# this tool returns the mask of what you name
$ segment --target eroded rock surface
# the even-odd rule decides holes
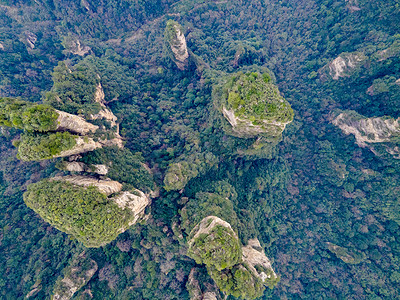
[[[67,176],[58,176],[50,179],[53,181],[66,181],[73,184],[86,187],[93,186],[97,187],[100,191],[108,196],[112,194],[120,192],[122,189],[122,184],[116,181],[110,180],[103,180],[88,176],[72,175]]]
[[[349,74],[359,63],[365,59],[365,56],[361,53],[351,53],[349,54],[342,54],[334,60],[329,64],[329,73],[331,77],[335,80],[338,80],[339,78],[349,76]]]
[[[236,234],[229,223],[215,216],[208,216],[195,226],[188,238],[188,255],[192,258],[199,264],[204,264],[217,270],[220,270],[231,267],[241,261],[242,255],[238,238]]]
[[[95,101],[101,105],[102,109],[96,114],[90,116],[92,120],[100,119],[104,119],[110,122],[111,126],[113,127],[117,125],[116,120],[117,122],[117,117],[113,114],[111,110],[108,109],[105,105],[105,95],[101,83],[99,83],[96,88],[95,97],[94,96]]]
[[[88,165],[82,162],[72,161],[70,162],[63,162],[61,166],[61,169],[71,172],[84,172],[95,173],[101,175],[105,175],[108,173],[109,167],[105,165],[102,164]]]
[[[276,280],[277,276],[273,269],[270,260],[266,256],[262,248],[258,239],[250,239],[247,246],[242,247],[243,258],[243,262],[247,264],[250,270],[255,274],[265,283],[271,280]]]
[[[389,142],[394,136],[398,136],[400,133],[400,119],[387,118],[383,117],[371,118],[366,118],[353,111],[346,111],[341,113],[333,119],[332,123],[337,126],[347,135],[352,134],[355,136],[357,144],[362,147],[368,146],[368,143],[378,143]]]
[[[133,193],[126,191],[112,198],[111,198],[119,207],[123,209],[127,208],[127,209],[131,210],[134,216],[129,223],[129,227],[130,226],[136,223],[144,214],[145,209],[150,203],[150,199],[146,194],[141,191],[136,189]]]
[[[82,135],[85,135],[89,133],[94,133],[99,127],[86,121],[85,120],[85,119],[79,116],[67,113],[62,111],[56,110],[56,111],[59,115],[58,119],[57,120],[58,124],[57,131],[68,131]]]
[[[185,37],[183,33],[180,25],[176,22],[170,20],[167,22],[166,35],[167,41],[169,45],[171,51],[173,55],[173,59],[175,63],[180,70],[184,70],[187,68],[189,55],[188,51]]]
[[[55,300],[67,300],[71,299],[74,294],[79,290],[86,285],[89,280],[91,279],[98,269],[98,265],[94,260],[86,258],[85,253],[81,253],[78,257],[74,258],[71,264],[63,271],[64,275],[64,278],[59,278],[56,283],[53,294],[52,299]]]
[[[68,150],[63,151],[59,154],[54,156],[53,158],[60,157],[65,157],[78,154],[87,152],[95,150],[95,149],[103,147],[103,144],[99,142],[94,141],[92,138],[84,137],[78,137],[75,139],[76,143],[75,146]]]

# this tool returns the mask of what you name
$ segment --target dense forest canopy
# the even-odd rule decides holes
[[[76,299],[199,299],[211,294],[218,299],[286,299],[396,299],[400,297],[400,202],[399,178],[400,174],[400,6],[397,0],[287,0],[248,1],[172,0],[143,1],[43,0],[35,1],[5,0],[0,2],[0,248],[4,263],[0,265],[0,299],[49,299],[52,295],[69,294],[62,278],[70,278],[78,291],[69,296]],[[139,198],[141,191],[152,198],[141,220],[130,226],[131,213],[118,207],[94,187],[84,188],[49,179],[56,176],[76,176],[80,167],[82,175],[122,183],[121,193],[131,192]],[[274,115],[287,125],[274,136],[233,134],[232,125],[217,104],[223,94],[230,108],[248,117],[249,128]],[[57,128],[60,111],[84,119],[94,130],[88,135]],[[220,227],[190,243],[197,226],[210,215],[232,226]],[[89,138],[102,147],[71,156],[55,158],[60,153]],[[263,266],[242,258],[246,249],[268,259]],[[226,258],[214,249],[219,242],[227,246],[220,248],[230,254]],[[168,24],[180,30],[168,36]],[[267,93],[274,102],[259,102]],[[118,233],[119,226],[130,228]],[[97,167],[108,172],[95,173]],[[274,271],[265,267],[269,261]]]

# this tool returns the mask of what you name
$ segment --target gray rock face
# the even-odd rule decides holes
[[[273,280],[277,278],[276,274],[272,267],[270,260],[266,256],[262,248],[258,239],[250,239],[247,246],[242,247],[243,258],[243,262],[247,264],[250,270],[255,274],[265,283],[269,280]],[[262,269],[264,271],[258,271]],[[259,270],[256,269],[256,265],[257,267]]]
[[[334,60],[329,64],[329,73],[331,77],[335,80],[338,80],[339,78],[349,76],[349,73],[361,62],[366,58],[362,53],[351,53],[347,54],[342,54]]]
[[[120,192],[122,189],[122,184],[116,181],[108,180],[101,180],[94,177],[86,176],[75,175],[71,175],[69,176],[58,176],[51,179],[51,180],[62,181],[66,181],[73,184],[86,187],[93,186],[98,187],[99,191],[107,195],[108,196],[112,194]]]
[[[103,146],[103,144],[99,142],[94,141],[92,138],[84,137],[78,137],[74,140],[76,141],[76,145],[72,148],[68,150],[63,151],[59,154],[55,156],[54,157],[54,158],[59,157],[65,157],[78,154],[92,151]]]
[[[72,262],[64,271],[65,276],[61,280],[61,277],[56,283],[52,300],[67,300],[71,299],[76,292],[86,285],[89,280],[91,279],[98,269],[98,265],[94,260],[86,258],[85,253],[81,253],[77,258],[75,258]]]
[[[400,148],[397,139],[400,135],[400,118],[396,119],[388,117],[366,118],[353,111],[344,111],[331,120],[333,124],[337,126],[347,135],[353,134],[357,144],[361,147],[370,149],[374,154],[379,155],[385,152],[389,154],[396,159],[400,159]],[[382,146],[378,147],[380,143]],[[382,148],[385,150],[379,149],[377,148]]]
[[[126,208],[132,211],[134,218],[129,222],[129,226],[135,224],[140,218],[144,216],[144,212],[146,207],[150,204],[150,198],[140,190],[136,190],[132,192],[126,191],[112,198],[111,198],[120,208],[124,209]]]
[[[85,135],[91,132],[92,133],[96,132],[96,131],[99,127],[88,122],[83,118],[79,116],[67,113],[62,111],[56,110],[56,111],[59,115],[58,119],[57,120],[58,124],[57,131],[68,131],[82,135]]]
[[[72,162],[63,162],[62,167],[62,169],[71,172],[84,172],[95,173],[101,175],[106,175],[108,172],[109,168],[105,165],[95,164],[97,165],[88,165],[82,162],[70,161]]]
[[[100,104],[102,108],[98,113],[90,116],[93,120],[101,119],[105,119],[106,120],[110,123],[112,127],[117,125],[116,120],[117,122],[117,117],[113,114],[111,110],[108,109],[105,105],[105,95],[101,84],[100,82],[96,88],[95,97],[96,98],[94,98],[96,102]]]
[[[185,37],[181,30],[181,26],[176,22],[170,20],[167,24],[167,41],[169,45],[171,51],[173,55],[173,59],[175,63],[180,70],[184,70],[187,68],[189,55],[188,51]]]
[[[228,110],[223,106],[222,111],[224,116],[232,126],[232,130],[239,135],[245,137],[256,136],[260,134],[267,133],[272,136],[278,136],[282,134],[286,127],[289,124],[293,121],[285,122],[280,122],[267,120],[266,119],[262,125],[255,125],[249,120],[242,119],[236,116],[232,110]]]
[[[366,147],[368,143],[378,143],[389,142],[394,136],[398,136],[400,133],[400,119],[387,118],[383,117],[371,118],[366,118],[353,111],[346,111],[339,114],[337,117],[333,119],[332,123],[337,126],[347,135],[352,134],[355,136],[357,144],[362,147]]]

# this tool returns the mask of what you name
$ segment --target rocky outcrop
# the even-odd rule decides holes
[[[145,194],[141,191],[136,189],[135,191],[131,192],[126,191],[112,198],[111,199],[122,209],[126,208],[132,211],[134,217],[133,217],[129,223],[129,227],[130,226],[136,223],[140,218],[144,216],[144,212],[146,207],[150,204],[150,198]]]
[[[78,257],[74,258],[71,264],[67,268],[63,270],[64,276],[62,279],[60,277],[56,282],[52,298],[52,300],[67,300],[71,299],[74,294],[79,290],[86,285],[96,272],[98,269],[98,265],[94,260],[86,258],[85,253],[81,253]]]
[[[89,46],[83,45],[81,43],[78,39],[70,43],[70,49],[69,51],[73,54],[81,56],[83,56],[87,54],[91,51],[91,48]]]
[[[110,180],[103,180],[88,176],[72,175],[67,176],[59,176],[49,179],[52,181],[65,181],[77,185],[86,187],[93,186],[98,188],[100,192],[104,193],[108,196],[112,194],[119,193],[122,189],[122,184],[116,181]]]
[[[224,107],[223,106],[222,111],[224,116],[232,126],[232,130],[239,135],[244,137],[247,136],[254,136],[265,133],[272,136],[278,136],[282,134],[286,127],[286,125],[291,123],[292,121],[283,122],[279,122],[272,120],[264,120],[261,125],[257,125],[253,124],[250,120],[240,118],[236,116],[233,110],[229,110]]]
[[[192,268],[189,274],[186,286],[189,292],[190,298],[190,300],[216,300],[220,299],[217,287],[213,284],[206,283],[202,281],[200,286],[200,283],[198,277],[199,273],[197,269],[198,268]],[[202,285],[203,286],[203,290],[202,290],[201,285]]]
[[[352,134],[355,136],[357,144],[362,147],[367,147],[369,143],[379,143],[390,142],[392,138],[400,134],[400,118],[396,120],[388,117],[366,118],[353,111],[346,111],[337,115],[332,121],[333,124],[337,126],[347,135]]]
[[[117,125],[116,120],[117,122],[117,118],[105,105],[105,95],[101,83],[99,83],[96,88],[95,97],[94,95],[94,100],[101,105],[102,109],[96,114],[91,115],[90,118],[94,120],[100,119],[104,119],[110,122],[111,126],[113,127]]]
[[[199,264],[204,264],[217,270],[220,270],[231,267],[241,261],[242,254],[241,251],[238,238],[230,224],[215,216],[208,216],[195,226],[188,238],[188,255],[192,258]]]
[[[109,167],[105,165],[99,164],[91,164],[89,165],[82,162],[72,161],[70,162],[63,162],[60,168],[66,171],[73,172],[84,172],[95,173],[101,175],[105,175],[108,173]]]
[[[184,70],[188,67],[189,55],[187,47],[186,40],[181,27],[177,22],[170,20],[167,23],[166,30],[165,34],[167,43],[170,51],[173,57],[171,57],[172,59],[180,70]]]
[[[59,154],[52,157],[54,158],[61,157],[65,157],[69,156],[83,153],[92,151],[98,148],[104,147],[103,146],[103,144],[99,142],[94,141],[92,138],[84,137],[77,137],[75,140],[76,142],[75,146],[68,150],[63,151]]]
[[[86,121],[85,120],[85,119],[79,116],[67,113],[62,111],[56,110],[59,116],[57,120],[58,124],[56,131],[68,131],[82,135],[86,135],[89,133],[94,133],[99,127]]]
[[[363,61],[366,57],[361,53],[350,53],[348,54],[342,54],[331,62],[328,67],[329,67],[329,73],[331,77],[335,80],[337,80],[342,77],[350,76],[351,71],[359,65],[359,63]]]
[[[30,32],[26,32],[25,34],[26,38],[26,42],[31,49],[34,49],[35,48],[35,44],[37,40],[37,36],[34,33]]]
[[[266,256],[262,248],[258,239],[250,239],[247,246],[242,247],[243,258],[243,262],[246,263],[250,270],[255,274],[266,284],[271,281],[275,281],[278,277],[274,271],[271,264],[270,260]]]

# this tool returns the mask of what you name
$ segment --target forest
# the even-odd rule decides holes
[[[400,297],[400,119],[400,4],[395,0],[251,0],[247,1],[175,0],[116,1],[112,0],[0,0],[0,251],[4,263],[0,264],[0,299],[46,299],[68,293],[62,279],[69,277],[80,288],[67,299],[203,299],[206,295],[221,299],[396,299]],[[121,183],[122,189],[106,195],[93,187],[88,188],[52,179],[78,175],[78,165],[83,176]],[[64,113],[76,116],[94,130],[82,133],[57,126],[57,119]],[[147,197],[139,218],[125,207],[111,202],[127,192],[136,202]],[[265,254],[272,268],[242,260],[251,251]],[[81,153],[65,156],[79,142],[99,145]],[[95,169],[106,168],[106,177]],[[339,114],[350,117],[339,122]]]

